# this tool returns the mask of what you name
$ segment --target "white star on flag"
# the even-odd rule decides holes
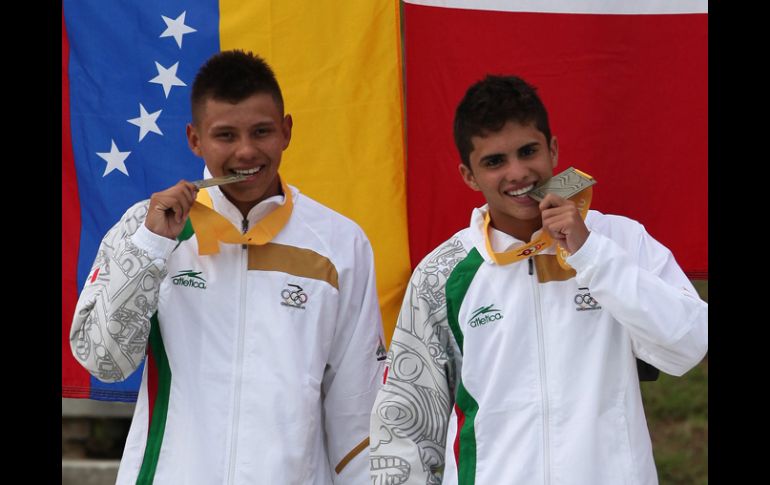
[[[166,98],[168,97],[170,91],[173,86],[186,86],[186,84],[176,77],[176,74],[179,62],[176,63],[168,69],[164,67],[156,61],[155,64],[159,74],[148,82],[162,84]]]
[[[120,152],[115,144],[114,140],[111,140],[111,148],[110,152],[97,152],[97,155],[106,161],[107,163],[103,177],[110,173],[112,171],[116,169],[122,172],[126,175],[129,175],[125,163],[126,158],[130,155],[131,151],[124,152]]]
[[[141,141],[146,136],[148,132],[152,132],[163,135],[156,122],[162,111],[161,109],[153,113],[148,113],[142,104],[139,104],[140,110],[140,116],[137,118],[127,120],[128,122],[137,126],[140,128],[139,141]]]
[[[174,37],[180,49],[182,46],[183,35],[189,33],[196,32],[196,30],[184,24],[186,12],[185,11],[175,19],[170,18],[162,15],[161,16],[168,28],[160,35],[161,38],[166,37]]]

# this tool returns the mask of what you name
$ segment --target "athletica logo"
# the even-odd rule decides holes
[[[591,296],[588,288],[579,288],[579,292],[574,296],[574,301],[577,306],[576,311],[598,310],[602,307],[599,306],[599,302]]]
[[[494,308],[493,304],[488,306],[483,306],[476,310],[470,318],[468,325],[473,328],[502,319],[503,316],[500,310]]]
[[[202,272],[198,272],[191,270],[182,270],[177,275],[172,278],[172,283],[175,285],[195,288],[205,290],[206,288],[206,280],[201,276]]]
[[[286,289],[282,290],[281,295],[284,301],[281,302],[282,305],[305,310],[304,304],[308,301],[308,296],[299,285],[292,284],[288,284]]]

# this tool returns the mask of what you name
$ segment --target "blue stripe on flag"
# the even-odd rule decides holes
[[[191,153],[187,145],[185,126],[191,119],[189,101],[190,91],[194,76],[201,64],[219,49],[219,6],[217,1],[139,0],[128,2],[96,0],[64,0],[64,12],[70,46],[69,70],[72,136],[82,221],[77,280],[79,289],[83,287],[101,239],[131,205],[183,179],[194,180],[202,177],[203,161]],[[107,400],[135,400],[142,374],[141,366],[126,382],[108,385],[91,378],[91,398]],[[140,102],[147,114],[143,129],[127,120],[141,118]],[[168,82],[149,82],[168,70]],[[160,110],[156,120],[151,119]]]

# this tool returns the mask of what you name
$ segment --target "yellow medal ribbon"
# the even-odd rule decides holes
[[[503,252],[495,252],[492,248],[491,241],[489,235],[489,227],[491,220],[488,210],[484,218],[483,231],[486,249],[492,260],[499,265],[505,265],[517,262],[539,253],[551,246],[554,242],[553,238],[544,229],[537,238],[527,243],[512,250]],[[568,199],[575,203],[583,220],[585,220],[592,199],[593,187],[589,186],[583,190]],[[563,269],[568,270],[572,269],[570,265],[566,262],[566,258],[571,254],[557,242],[556,247],[556,254],[558,263]]]
[[[207,188],[199,191],[196,201],[190,211],[189,216],[198,241],[199,255],[211,255],[219,252],[219,243],[263,245],[271,241],[283,228],[290,218],[293,208],[293,200],[291,190],[282,180],[281,185],[285,198],[285,202],[263,218],[245,234],[241,233],[232,223],[213,209],[213,204]]]

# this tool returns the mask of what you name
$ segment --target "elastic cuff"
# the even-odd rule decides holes
[[[154,233],[147,229],[145,225],[141,224],[137,231],[130,237],[132,243],[139,248],[147,252],[149,256],[152,260],[161,259],[165,261],[169,256],[177,244],[176,240],[169,239]]]
[[[567,263],[578,271],[586,268],[595,258],[600,249],[602,236],[591,230],[588,237],[582,246],[574,253],[566,258]]]

